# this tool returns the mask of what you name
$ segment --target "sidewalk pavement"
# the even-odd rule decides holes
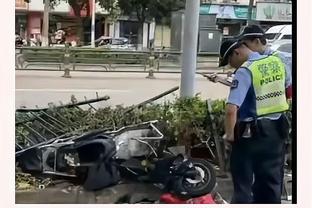
[[[144,198],[147,198],[151,200],[158,200],[163,192],[158,188],[152,184],[145,183],[129,182],[125,182],[99,191],[89,192],[91,191],[86,191],[80,186],[74,186],[68,183],[64,183],[51,187],[42,190],[30,191],[16,191],[15,203],[20,204],[88,204],[110,204],[114,203],[123,196],[127,195],[131,195],[132,201],[137,201]],[[218,178],[217,180],[218,186],[217,184],[216,190],[226,201],[230,200],[231,195],[232,191],[231,178]]]

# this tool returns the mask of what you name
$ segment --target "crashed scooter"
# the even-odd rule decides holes
[[[122,174],[133,175],[140,181],[162,184],[163,188],[170,192],[175,194],[180,197],[189,198],[203,195],[211,192],[215,186],[216,182],[216,178],[213,168],[207,161],[193,158],[188,159],[181,155],[176,156],[166,150],[166,140],[163,135],[156,126],[158,121],[150,121],[135,125],[124,127],[116,131],[95,130],[81,135],[66,137],[55,138],[22,151],[16,152],[16,160],[24,172],[37,173],[47,175],[61,176],[70,179],[78,180],[88,190],[98,190],[119,183]]]

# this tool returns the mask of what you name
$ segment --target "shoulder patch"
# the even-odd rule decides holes
[[[238,87],[239,81],[235,79],[232,81],[231,88],[232,89],[233,89]]]

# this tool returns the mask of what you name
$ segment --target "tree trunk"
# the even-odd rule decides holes
[[[162,22],[161,29],[161,47],[163,47],[163,28],[164,26]]]
[[[77,36],[79,39],[78,44],[82,44],[80,45],[84,44],[85,39],[84,38],[84,29],[83,24],[84,26],[84,21],[83,17],[77,17],[77,26],[78,24],[77,31]]]
[[[143,22],[139,22],[139,25],[137,39],[137,50],[142,50],[143,48],[143,24],[144,24]]]
[[[74,13],[77,18],[77,27],[78,25],[77,32],[77,37],[80,39],[77,41],[79,45],[84,44],[85,40],[84,35],[84,17],[81,17],[81,11],[85,5],[87,9],[87,15],[85,16],[89,17],[90,15],[90,7],[89,2],[88,0],[80,1],[72,0],[68,0],[69,5],[71,6],[74,12]]]
[[[165,17],[162,17],[161,20],[161,47],[164,47],[164,39],[163,41],[164,37],[164,28],[166,20]]]
[[[42,32],[42,39],[41,37],[42,42],[42,46],[44,47],[48,47],[49,45],[49,16],[50,4],[50,0],[45,0],[44,9],[43,21]]]
[[[247,25],[249,25],[253,23],[252,16],[252,9],[254,4],[254,0],[249,0],[248,14]]]

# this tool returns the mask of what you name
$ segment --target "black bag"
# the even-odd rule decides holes
[[[65,156],[67,154],[78,155],[79,165],[75,167],[75,174],[86,190],[94,190],[101,189],[119,182],[120,176],[118,168],[114,160],[114,156],[116,153],[116,148],[115,143],[111,137],[101,134],[101,132],[96,132],[98,133],[84,135],[76,140],[75,139],[73,144],[66,144],[58,143],[57,151],[56,155],[51,152],[45,153],[46,157],[44,157],[45,148],[40,149],[40,146],[29,149],[16,156],[16,161],[24,172],[37,173],[43,173],[44,166],[53,172],[55,166],[56,176],[60,173],[68,173],[72,167],[68,165]]]
[[[28,150],[27,150],[21,154],[16,156],[16,161],[23,172],[37,173],[42,171],[42,162],[41,151],[37,148],[33,148]]]
[[[116,163],[113,157],[116,153],[116,148],[115,143],[112,139],[102,135],[100,135],[89,140],[85,141],[78,142],[76,147],[81,163],[87,162],[92,164],[87,166],[85,174],[85,180],[83,185],[85,189],[90,190],[96,190],[100,189],[116,184],[120,181],[120,174]]]

